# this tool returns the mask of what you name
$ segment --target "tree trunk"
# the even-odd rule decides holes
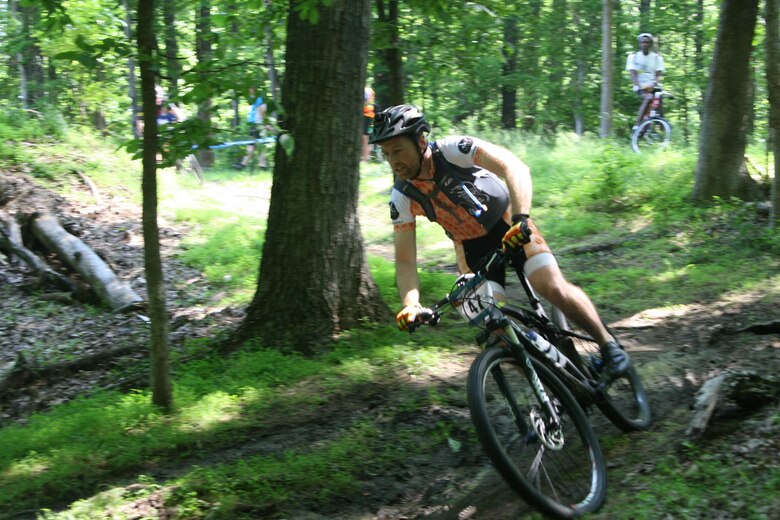
[[[181,65],[179,61],[179,56],[178,37],[176,27],[176,0],[162,0],[163,17],[165,36],[165,56],[166,70],[168,78],[168,94],[170,99],[174,100],[178,100],[179,95],[178,90],[178,81],[181,74]]]
[[[136,124],[138,112],[138,98],[136,82],[136,69],[135,60],[132,54],[130,54],[127,61],[128,71],[128,94],[131,104],[131,112],[130,123],[132,134],[135,138],[141,137],[138,131],[138,125]],[[122,5],[125,15],[125,21],[124,32],[129,45],[132,40],[132,14],[130,9],[128,0],[122,0]]]
[[[639,6],[640,18],[640,33],[645,32],[654,32],[651,29],[651,0],[640,0]]]
[[[780,0],[766,0],[765,8],[766,32],[766,65],[767,87],[770,104],[770,142],[772,146],[774,159],[774,178],[772,186],[772,206],[770,214],[770,226],[775,227],[780,226]]]
[[[169,323],[166,307],[165,290],[160,251],[159,231],[157,219],[158,198],[157,194],[156,159],[156,152],[158,148],[156,114],[154,109],[144,109],[144,114],[142,191],[143,197],[142,211],[145,269],[149,302],[149,316],[151,320],[151,382],[153,403],[167,413],[173,410],[173,394],[170,373],[170,364]],[[155,56],[155,41],[153,27],[155,7],[154,0],[139,0],[138,12],[137,40],[143,107],[155,107],[155,60],[160,57]]]
[[[295,143],[294,153],[286,154],[281,143],[277,145],[273,188],[257,291],[234,340],[239,343],[251,338],[261,338],[265,345],[287,348],[309,354],[330,342],[336,333],[359,324],[363,318],[388,318],[387,310],[369,273],[357,212],[361,134],[361,111],[367,59],[370,10],[369,0],[334,0],[330,7],[319,6],[319,19],[316,25],[301,19],[291,6],[288,18],[285,74],[282,87],[285,115],[283,126]],[[312,105],[328,117],[312,117]]]
[[[380,53],[386,69],[386,78],[381,78],[380,84],[386,84],[387,88],[378,88],[377,97],[381,108],[405,103],[404,78],[402,56],[400,46],[399,16],[398,0],[390,0],[386,2],[382,0],[377,0],[378,18],[388,35],[389,46],[381,50]]]
[[[613,0],[603,0],[602,7],[602,79],[600,113],[600,138],[606,138],[611,134],[612,130],[613,102],[613,52],[612,40]]]
[[[518,20],[516,16],[509,16],[504,21],[503,26],[504,40],[502,48],[502,53],[504,58],[503,71],[503,76],[501,88],[502,96],[502,109],[501,120],[502,128],[507,129],[515,129],[517,125],[516,122],[517,98],[517,80],[516,76],[517,64],[518,40]]]
[[[708,202],[714,197],[724,198],[745,196],[743,189],[745,180],[739,173],[742,165],[746,141],[745,133],[750,75],[750,59],[752,43],[758,11],[758,0],[723,0],[720,22],[710,74],[710,79],[704,103],[704,111],[700,135],[699,152],[693,196],[697,201]]]
[[[697,0],[695,18],[696,29],[694,35],[695,54],[694,59],[695,68],[694,73],[694,78],[706,78],[703,49],[704,41],[704,0]],[[703,100],[706,94],[706,87],[699,79],[699,86],[700,96],[697,105],[697,113],[701,122],[703,118]]]
[[[18,11],[20,15],[22,24],[21,28],[23,41],[20,50],[25,81],[26,101],[27,106],[32,107],[43,98],[45,76],[43,66],[43,60],[38,40],[34,33],[35,27],[40,17],[39,7],[34,4],[26,4],[22,1],[18,6]]]
[[[196,53],[198,64],[202,67],[204,72],[200,73],[204,84],[208,82],[208,65],[212,58],[212,41],[213,35],[211,29],[211,0],[201,0],[197,16],[196,45]],[[197,116],[204,128],[210,128],[211,118],[212,100],[209,98],[202,101],[198,107]],[[209,149],[199,149],[197,156],[200,163],[204,167],[210,167],[214,162],[214,152]]]
[[[275,63],[274,55],[273,34],[272,28],[270,23],[267,23],[264,28],[266,43],[266,60],[268,71],[270,86],[270,98],[277,101],[279,100],[279,88],[278,75]],[[271,0],[264,0],[264,5],[267,11],[271,9]]]
[[[549,34],[556,34],[560,38],[552,38],[548,44],[546,62],[547,60],[546,73],[549,77],[546,81],[548,86],[545,105],[543,125],[547,135],[554,136],[558,126],[563,119],[564,104],[566,99],[564,88],[564,79],[566,75],[566,67],[564,63],[567,59],[568,48],[574,35],[569,33],[567,16],[569,11],[566,0],[553,0],[551,13],[547,16],[550,21],[548,28]]]

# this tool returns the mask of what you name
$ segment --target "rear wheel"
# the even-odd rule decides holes
[[[614,424],[624,432],[647,429],[652,421],[651,411],[647,394],[640,377],[633,363],[626,374],[609,382],[604,389],[604,399],[597,400],[596,404],[609,419]],[[582,371],[594,379],[599,379],[603,369],[603,364],[598,344],[593,340],[570,336],[563,336],[557,339],[558,346],[575,364]],[[578,336],[587,337],[582,333],[575,330],[569,325],[564,315],[557,309],[553,309],[552,320],[561,330],[576,332]]]
[[[666,148],[671,140],[672,131],[671,126],[665,119],[657,118],[652,118],[644,121],[632,132],[632,147],[636,153],[649,152]]]
[[[484,351],[472,365],[468,377],[467,394],[472,417],[480,442],[496,468],[512,489],[545,514],[558,518],[573,518],[598,509],[604,501],[606,490],[606,469],[604,459],[592,426],[574,397],[551,371],[536,360],[531,361],[559,417],[559,424],[554,423],[536,397],[531,383],[517,360],[505,348],[493,347]]]

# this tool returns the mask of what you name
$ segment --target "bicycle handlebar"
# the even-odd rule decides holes
[[[408,325],[408,329],[410,334],[420,326],[426,324],[434,326],[440,321],[441,315],[441,309],[458,301],[462,295],[467,294],[484,282],[490,269],[495,265],[500,265],[506,261],[506,253],[501,249],[497,249],[485,256],[481,262],[473,277],[464,283],[456,285],[446,296],[437,302],[432,307],[422,309]]]

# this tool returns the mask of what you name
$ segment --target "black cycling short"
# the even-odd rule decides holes
[[[373,123],[373,118],[364,115],[364,120],[363,118],[364,123],[363,132],[364,135],[369,135],[370,133],[370,129]]]
[[[485,236],[469,240],[465,240],[462,242],[467,264],[472,271],[476,271],[480,267],[479,263],[486,255],[501,247],[503,237],[510,227],[502,218]],[[493,266],[489,272],[487,278],[504,286],[506,277],[504,266]]]
[[[259,139],[260,137],[260,130],[258,125],[253,123],[250,123],[249,128],[249,136],[255,139]]]

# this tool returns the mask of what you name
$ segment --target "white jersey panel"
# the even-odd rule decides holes
[[[471,168],[475,167],[474,159],[478,149],[478,140],[474,138],[466,136],[450,136],[436,141],[436,145],[446,160],[451,163],[463,168]]]
[[[411,207],[411,199],[393,187],[391,192],[390,203],[390,212],[393,225],[401,225],[415,222],[415,217],[412,212]]]

